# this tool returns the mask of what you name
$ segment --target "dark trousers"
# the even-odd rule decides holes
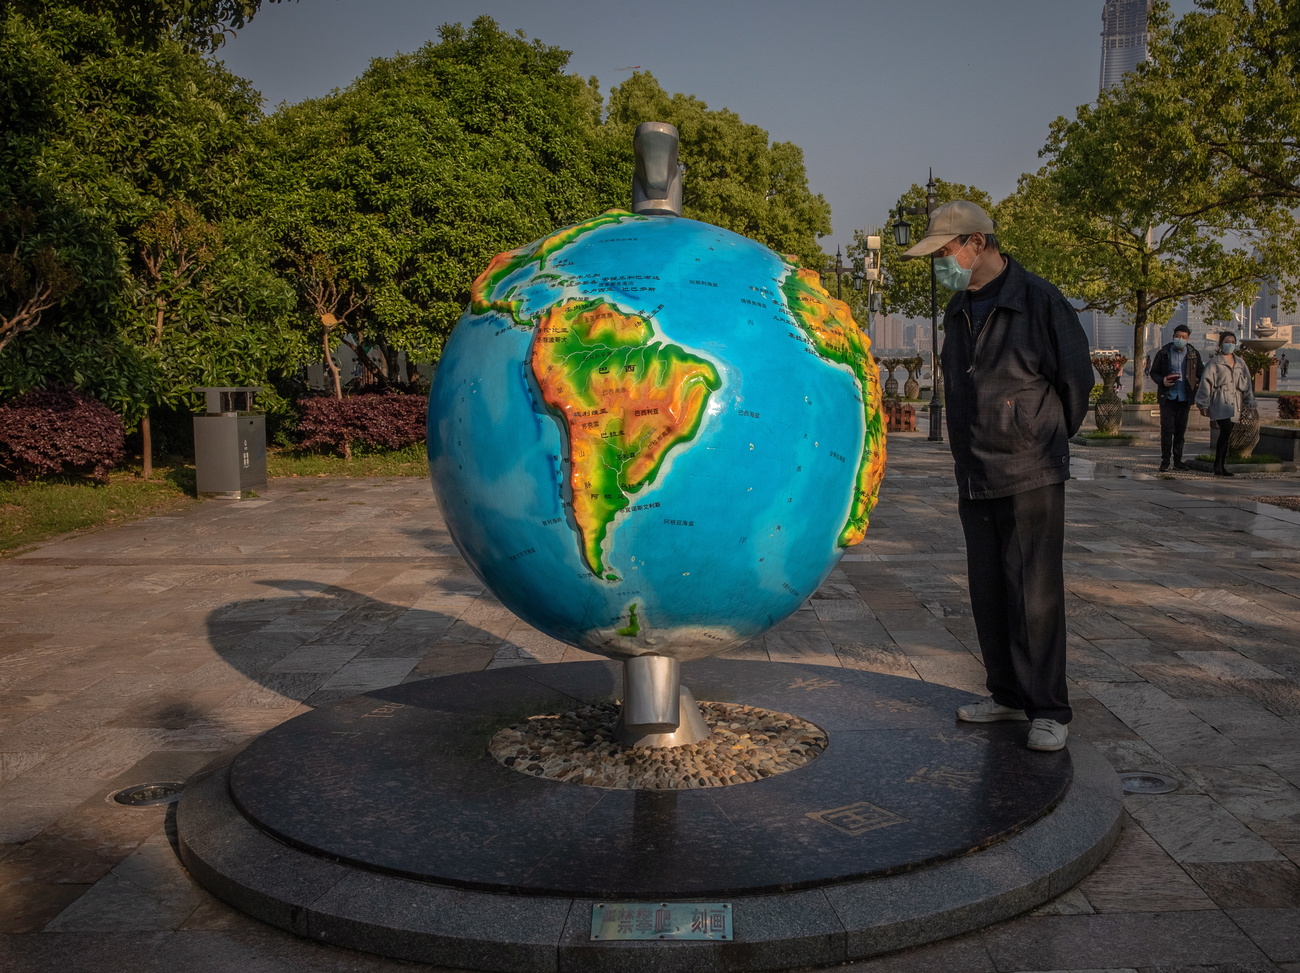
[[[1216,443],[1216,452],[1214,470],[1220,472],[1226,472],[1226,460],[1229,450],[1231,434],[1235,424],[1232,419],[1214,420],[1218,428],[1218,435]]]
[[[971,605],[987,675],[986,685],[993,699],[1000,704],[1025,710],[1030,719],[1045,718],[1068,724],[1072,717],[1066,682],[1066,629],[1063,566],[1064,524],[1064,482],[994,500],[959,500],[959,510],[966,541]]]
[[[1171,459],[1175,462],[1182,462],[1186,429],[1191,405],[1190,401],[1178,401],[1165,398],[1160,403],[1160,428],[1161,458],[1162,464],[1168,464]]]

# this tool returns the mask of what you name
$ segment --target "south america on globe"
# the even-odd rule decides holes
[[[470,304],[444,348],[430,395],[428,439],[431,477],[443,517],[466,562],[502,603],[529,624],[559,641],[614,658],[662,655],[684,661],[726,651],[764,632],[798,609],[852,546],[863,539],[884,473],[885,435],[877,367],[847,305],[826,293],[816,275],[739,234],[689,219],[614,210],[497,257],[474,283]]]

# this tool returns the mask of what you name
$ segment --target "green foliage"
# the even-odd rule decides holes
[[[593,83],[562,72],[568,53],[500,31],[486,16],[466,30],[458,25],[442,27],[439,44],[427,44],[415,53],[377,61],[347,90],[282,109],[262,126],[263,158],[250,199],[279,245],[281,269],[296,282],[301,296],[298,323],[306,333],[318,335],[327,314],[349,325],[324,340],[333,347],[347,330],[386,350],[402,350],[417,360],[433,360],[467,302],[473,276],[495,255],[611,206],[616,201],[602,174],[603,147],[598,132],[600,98]]]
[[[275,389],[262,404],[287,415],[291,378],[300,365],[349,343],[395,385],[411,377],[395,374],[399,351],[411,362],[433,360],[468,300],[470,283],[493,255],[630,200],[632,124],[653,117],[675,122],[684,132],[689,214],[735,229],[816,266],[822,256],[815,237],[830,230],[826,201],[808,192],[801,150],[690,97],[665,95],[650,75],[637,75],[615,93],[607,123],[597,82],[564,73],[568,52],[501,31],[489,17],[440,29],[440,39],[411,54],[378,60],[348,89],[262,117],[258,93],[203,55],[256,12],[261,0],[0,0],[0,401],[57,379],[84,388],[119,412],[130,427],[149,413],[197,407],[196,385],[257,385]]]
[[[1271,352],[1265,352],[1252,349],[1244,349],[1238,353],[1245,362],[1252,377],[1268,370],[1275,359]]]
[[[1142,68],[1143,83],[1164,92],[1165,121],[1170,135],[1181,145],[1184,159],[1196,168],[1215,171],[1225,203],[1253,205],[1262,199],[1284,211],[1300,203],[1300,144],[1294,136],[1300,129],[1300,89],[1295,80],[1300,71],[1300,4],[1293,0],[1198,0],[1198,9],[1154,33],[1150,46],[1152,61]]]
[[[103,17],[112,23],[119,36],[128,43],[155,46],[169,37],[195,50],[214,50],[223,44],[226,35],[244,26],[260,8],[262,0],[62,0],[60,6],[73,7],[92,15]],[[11,9],[29,16],[39,14],[50,5],[48,0],[0,0],[0,17]],[[272,4],[281,0],[266,0]]]
[[[1094,430],[1094,431],[1081,433],[1080,438],[1092,441],[1117,442],[1128,444],[1134,442],[1139,438],[1136,434],[1128,433],[1111,433]]]
[[[23,484],[0,480],[0,557],[16,555],[36,543],[67,532],[120,523],[179,507],[191,502],[194,492],[192,467],[162,470],[163,477],[145,481],[134,472],[126,471],[109,474],[108,481],[101,485],[70,477]]]
[[[368,451],[356,452],[348,460],[329,454],[292,450],[268,450],[268,476],[275,477],[341,476],[371,477],[380,476],[414,476],[427,477],[429,473],[426,446],[422,442],[400,450],[372,452]]]
[[[265,384],[269,369],[297,367],[302,345],[281,335],[292,297],[271,271],[266,248],[231,210],[244,191],[252,122],[260,117],[259,98],[249,85],[167,36],[158,35],[148,47],[130,42],[122,22],[88,4],[56,3],[5,8],[0,37],[0,209],[0,250],[9,252],[17,272],[0,274],[0,316],[13,316],[31,299],[43,264],[62,273],[59,297],[6,344],[0,327],[0,400],[57,379],[89,390],[133,424],[151,405],[184,401],[194,385]]]
[[[826,202],[808,192],[801,150],[788,143],[769,144],[766,132],[688,96],[667,96],[649,74],[638,74],[612,93],[608,121],[601,122],[602,99],[595,80],[564,73],[569,53],[500,29],[491,18],[481,16],[469,27],[443,26],[439,39],[410,54],[375,60],[365,74],[344,91],[281,109],[260,127],[261,158],[248,199],[279,247],[279,267],[299,290],[298,328],[326,354],[346,340],[359,352],[374,347],[380,372],[398,349],[412,360],[432,361],[469,300],[469,285],[493,256],[610,208],[630,205],[633,131],[638,122],[654,119],[675,123],[682,132],[682,159],[687,166],[685,215],[713,222],[818,265],[817,236],[831,230]]]
[[[728,109],[710,110],[705,102],[691,95],[668,95],[649,72],[638,72],[612,91],[604,132],[620,162],[617,205],[626,207],[633,166],[633,132],[639,123],[650,120],[669,122],[678,128],[681,138],[679,161],[685,166],[682,215],[718,225],[756,240],[781,253],[796,255],[807,267],[821,269],[824,256],[816,238],[831,232],[830,207],[822,196],[809,191],[802,150],[792,143],[770,143],[766,130],[746,123]]]
[[[999,206],[1002,234],[1010,249],[1032,270],[1050,279],[1087,308],[1131,315],[1134,327],[1133,361],[1143,360],[1146,324],[1165,322],[1182,299],[1209,307],[1211,315],[1225,320],[1233,306],[1250,298],[1261,280],[1293,274],[1296,256],[1285,240],[1295,232],[1293,220],[1262,194],[1247,191],[1238,175],[1229,171],[1222,153],[1197,143],[1205,127],[1228,111],[1241,123],[1240,102],[1231,95],[1247,82],[1240,50],[1216,52],[1211,62],[1220,84],[1209,83],[1198,60],[1194,68],[1176,38],[1193,33],[1208,53],[1207,25],[1214,22],[1220,42],[1235,29],[1218,15],[1194,14],[1170,28],[1167,3],[1158,3],[1151,19],[1153,62],[1128,76],[1122,86],[1103,92],[1095,104],[1081,107],[1073,120],[1056,119],[1042,154],[1048,163],[1035,174],[1022,176],[1016,192]],[[1206,0],[1212,6],[1240,8],[1245,5],[1227,0]],[[1287,137],[1271,132],[1274,146],[1285,144]],[[1295,96],[1294,76],[1288,71],[1285,82]]]

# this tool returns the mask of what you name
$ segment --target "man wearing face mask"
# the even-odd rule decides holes
[[[940,361],[947,400],[947,430],[959,493],[958,504],[966,542],[971,603],[991,698],[958,708],[956,717],[965,722],[1032,721],[1027,746],[1050,752],[1064,748],[1072,715],[1066,683],[1066,632],[1063,567],[1065,481],[1070,478],[1068,441],[1083,423],[1094,379],[1087,339],[1074,310],[1055,287],[999,251],[993,220],[975,203],[954,200],[934,210],[924,238],[904,254],[907,258],[933,255],[936,279],[956,292],[946,307]]]
[[[1169,471],[1171,463],[1174,470],[1185,471],[1189,468],[1182,460],[1186,429],[1192,402],[1200,382],[1203,367],[1199,351],[1189,343],[1190,329],[1185,325],[1178,325],[1174,330],[1172,341],[1162,347],[1153,358],[1148,374],[1156,385],[1161,424],[1161,457],[1160,472]]]

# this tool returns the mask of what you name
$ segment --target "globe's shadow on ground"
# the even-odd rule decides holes
[[[447,612],[385,602],[345,587],[304,579],[270,579],[257,582],[268,587],[268,597],[233,602],[214,609],[206,618],[207,640],[223,662],[251,682],[225,701],[222,707],[244,710],[295,710],[301,702],[313,706],[417,678],[486,668],[505,639]],[[454,578],[446,580],[447,594],[472,600],[482,589]],[[444,585],[435,582],[429,591],[440,591]]]

